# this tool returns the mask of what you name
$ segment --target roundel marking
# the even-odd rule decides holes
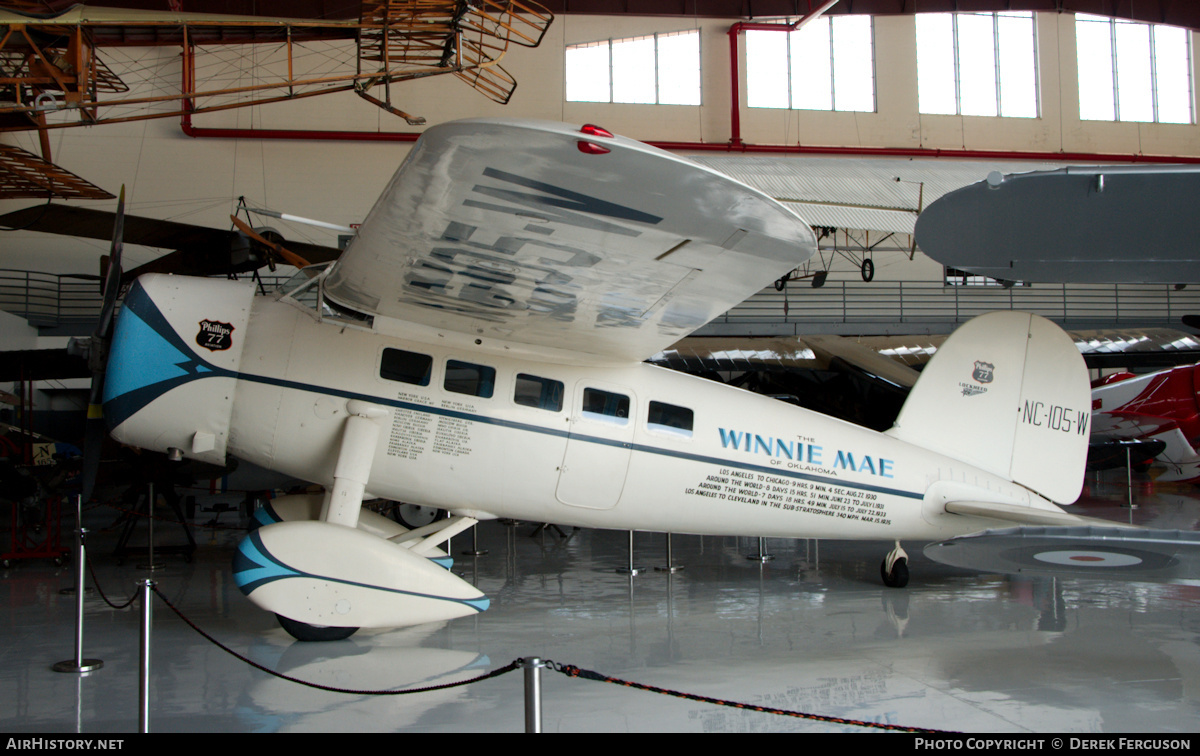
[[[1093,551],[1060,549],[1039,552],[1032,555],[1038,561],[1051,564],[1087,567],[1128,567],[1137,565],[1142,563],[1142,559],[1131,554],[1119,553],[1104,551]]]

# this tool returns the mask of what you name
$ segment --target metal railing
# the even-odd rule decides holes
[[[103,303],[99,276],[80,274],[55,274],[7,269],[0,269],[0,310],[24,318],[33,326],[39,328],[54,328],[76,326],[90,326],[98,319]],[[265,291],[271,291],[288,278],[288,276],[260,276]]]
[[[781,332],[811,333],[831,326],[873,332],[898,326],[947,331],[977,315],[996,310],[1018,310],[1036,313],[1070,328],[1145,327],[1177,327],[1183,315],[1200,313],[1200,286],[1178,289],[1169,285],[1141,284],[1041,284],[1004,288],[997,286],[947,286],[937,282],[829,282],[815,289],[798,282],[781,292],[769,287],[715,319],[706,330],[728,333]],[[0,309],[24,318],[39,329],[94,323],[103,304],[97,277],[0,269]],[[288,279],[284,276],[261,276],[262,289],[269,292]]]
[[[1147,327],[1178,327],[1181,316],[1200,313],[1200,288],[1177,289],[1169,285],[1139,284],[1041,284],[1004,288],[997,286],[947,286],[937,282],[829,282],[819,289],[792,283],[786,293],[767,288],[716,319],[709,325],[725,332],[747,332],[755,326],[772,326],[774,332],[791,330],[780,326],[793,326],[796,332],[813,332],[814,326],[833,325],[872,327],[906,325],[936,328],[943,325],[947,330],[978,315],[995,310],[1017,310],[1036,313],[1070,328]]]

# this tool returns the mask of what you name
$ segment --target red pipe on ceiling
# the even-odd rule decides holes
[[[646,141],[649,145],[670,151],[722,152],[739,153],[797,155],[818,155],[874,157],[941,158],[1034,161],[1040,162],[1137,163],[1200,164],[1200,157],[1161,156],[1157,155],[1021,151],[926,148],[837,147],[814,145],[755,145],[724,143],[662,142]]]
[[[791,24],[748,22],[740,22],[733,24],[727,32],[730,44],[731,86],[731,128],[730,145],[739,146],[743,144],[740,134],[740,77],[739,62],[740,58],[738,40],[741,33],[745,31],[780,31],[789,32],[794,31],[820,15],[838,2],[838,0],[828,0],[815,10],[810,9],[809,13]]]

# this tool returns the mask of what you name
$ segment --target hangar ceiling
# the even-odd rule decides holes
[[[1088,13],[1200,29],[1200,4],[1181,0],[842,0],[826,12],[831,15],[850,13],[880,15],[910,14],[924,12],[1028,10],[1071,13]],[[555,14],[575,14],[685,16],[728,18],[760,18],[804,15],[820,5],[820,0],[546,0],[543,4]],[[184,10],[194,12],[300,18],[339,19],[358,17],[361,4],[350,0],[183,0]],[[72,0],[9,0],[0,4],[7,7],[25,7],[34,11],[59,12],[77,3]],[[94,6],[155,10],[167,10],[168,0],[102,0],[88,4]]]

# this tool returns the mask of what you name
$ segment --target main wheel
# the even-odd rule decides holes
[[[392,517],[399,524],[411,530],[428,525],[448,517],[448,512],[443,509],[403,503],[399,503],[392,509]]]
[[[909,573],[906,559],[898,559],[894,564],[889,574],[886,558],[881,564],[881,577],[884,584],[889,587],[897,588],[901,588],[906,586],[909,580]]]
[[[870,259],[864,259],[861,264],[860,269],[861,277],[864,282],[872,282],[875,271],[875,267],[873,261]]]
[[[308,642],[324,642],[342,640],[348,638],[360,628],[354,627],[338,627],[313,625],[288,618],[282,615],[276,614],[277,619],[282,628],[299,641]]]

